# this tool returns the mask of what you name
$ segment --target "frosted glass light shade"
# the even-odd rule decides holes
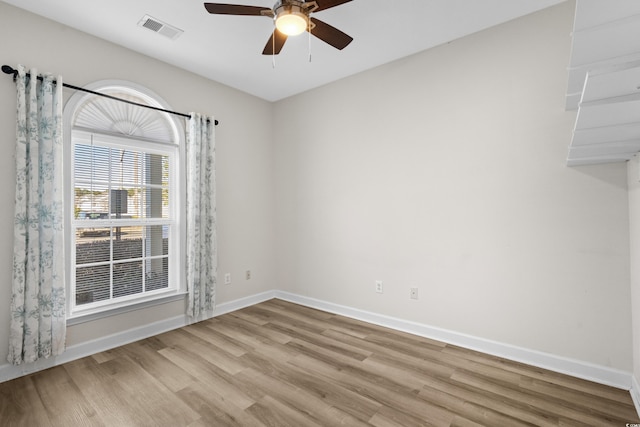
[[[298,35],[305,31],[308,27],[308,18],[303,13],[299,12],[292,11],[290,12],[285,12],[281,13],[277,16],[275,24],[277,29],[284,34],[288,36],[293,36]]]

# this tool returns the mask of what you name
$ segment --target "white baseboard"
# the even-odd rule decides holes
[[[632,384],[630,392],[636,411],[637,412],[639,417],[640,417],[640,385],[637,380],[636,376],[632,375]]]
[[[429,338],[553,371],[631,391],[636,409],[640,410],[640,387],[631,373],[585,362],[493,341],[431,326],[375,313],[282,291],[274,290],[216,305],[212,317],[218,316],[274,298],[278,298],[302,305]],[[0,365],[0,382],[3,382],[132,342],[188,325],[190,319],[185,315],[164,320],[87,342],[68,347],[65,353],[57,357],[26,365],[15,366],[8,364]]]
[[[626,390],[631,390],[631,373],[599,365],[502,343],[431,326],[353,308],[285,292],[277,291],[275,297],[310,307],[402,331],[489,354],[538,367]]]
[[[247,307],[275,298],[276,291],[269,291],[253,295],[235,300],[217,305],[216,306],[212,317],[214,317],[234,311]]]

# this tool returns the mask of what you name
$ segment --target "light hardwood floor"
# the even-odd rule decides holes
[[[293,426],[523,426],[619,426],[640,422],[628,392],[596,384],[457,347],[275,299],[254,306],[14,380],[0,384],[0,426]]]

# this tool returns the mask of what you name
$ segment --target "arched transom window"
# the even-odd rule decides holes
[[[69,317],[81,316],[174,294],[179,291],[180,250],[179,195],[178,189],[181,138],[180,123],[167,113],[96,95],[78,92],[69,101],[65,109],[65,118],[68,159],[71,166],[68,180],[70,241],[67,246],[69,250]],[[170,107],[147,89],[127,83],[99,83],[87,88],[124,100],[166,109]]]

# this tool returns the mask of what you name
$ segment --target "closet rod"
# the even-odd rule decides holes
[[[184,117],[190,118],[190,115],[183,113],[168,110],[148,105],[138,103],[106,94],[94,91],[73,85],[63,83],[63,87],[88,93],[104,97],[118,101],[123,102],[134,105],[159,111]],[[13,75],[13,79],[15,80],[19,72],[12,67],[4,64],[1,68],[4,73],[9,75]],[[220,123],[216,119],[214,123],[216,126]],[[37,76],[38,80],[42,80],[42,76]],[[25,75],[30,76],[30,74],[28,73]]]

